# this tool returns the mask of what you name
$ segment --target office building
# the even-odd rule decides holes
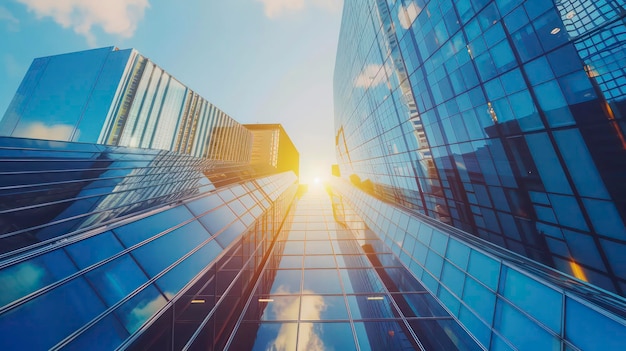
[[[251,164],[261,167],[270,167],[271,170],[281,172],[291,170],[298,176],[299,174],[299,154],[293,143],[284,129],[280,124],[245,124],[244,127],[249,130],[252,134],[253,139],[250,160]]]
[[[340,178],[335,179],[334,189],[425,286],[485,349],[619,349],[624,338],[626,281],[625,177],[626,173],[626,145],[624,135],[626,45],[623,2],[543,1],[534,0],[456,1],[439,0],[367,1],[345,0],[334,79],[336,142]]]
[[[150,60],[133,49],[120,50],[112,47],[97,49],[39,58],[33,61],[0,123],[0,135],[51,140],[71,141],[175,151],[195,156],[230,162],[249,162],[250,133],[232,118],[192,90],[181,83]]]
[[[105,114],[83,119],[92,103],[83,103],[80,115],[71,121],[56,120],[65,139],[59,141],[37,140],[42,134],[0,137],[0,291],[0,348],[8,350],[36,349],[221,350],[623,350],[626,337],[626,300],[624,295],[623,160],[623,11],[616,0],[595,3],[506,0],[417,1],[345,0],[335,75],[336,136],[338,164],[326,189],[312,186],[307,194],[298,186],[293,143],[281,169],[282,128],[273,125],[251,128],[249,143],[237,143],[239,127],[204,121],[193,98],[180,105],[168,148],[115,126],[154,126],[166,116],[149,109],[137,115],[123,111],[144,98],[125,89],[142,81],[109,77],[116,87]],[[41,99],[31,93],[29,100],[16,96],[5,118],[13,133],[28,129],[28,113]],[[37,70],[31,68],[17,95],[35,91],[55,101],[44,88],[28,85],[37,80]],[[80,140],[82,122],[102,121],[97,139]],[[116,57],[113,49],[101,54]]]

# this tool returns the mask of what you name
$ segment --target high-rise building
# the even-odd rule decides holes
[[[0,350],[224,350],[623,350],[626,337],[624,191],[624,38],[623,5],[620,1],[466,0],[345,0],[335,74],[337,164],[327,187],[298,187],[296,150],[280,125],[241,126],[183,87],[184,94],[169,96],[174,79],[132,50],[102,49],[35,60],[0,125],[10,135],[0,140]],[[94,122],[91,136],[81,125]],[[158,129],[162,121],[172,128]]]
[[[233,162],[249,162],[250,133],[225,113],[174,78],[150,60],[133,49],[120,50],[111,46],[97,49],[39,58],[33,61],[0,123],[0,135],[7,136],[81,142],[176,151],[195,156]]]
[[[485,349],[618,349],[623,347],[626,307],[626,226],[626,151],[624,118],[626,111],[626,45],[623,1],[601,1],[593,4],[582,1],[500,0],[435,0],[369,1],[345,0],[334,79],[336,141],[339,169],[334,189],[425,286]]]
[[[299,154],[293,143],[284,129],[280,124],[247,124],[243,126],[248,129],[252,134],[252,148],[250,162],[254,165],[261,167],[268,167],[275,172],[292,171],[298,176],[299,174]]]

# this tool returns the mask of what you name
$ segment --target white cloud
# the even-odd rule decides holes
[[[6,21],[7,23],[7,29],[10,31],[14,32],[19,31],[19,26],[20,22],[9,10],[4,7],[0,6],[0,21]]]
[[[91,46],[96,46],[96,38],[92,31],[93,27],[101,27],[104,32],[127,38],[133,35],[137,27],[137,23],[143,18],[145,10],[149,7],[148,0],[16,0],[26,5],[30,11],[34,12],[38,18],[50,17],[56,22],[65,28],[71,28],[78,34],[83,35]]]
[[[264,5],[264,9],[265,15],[269,18],[276,18],[286,14],[300,11],[308,7],[317,7],[332,12],[337,12],[341,10],[343,2],[343,0],[254,0],[260,2]]]

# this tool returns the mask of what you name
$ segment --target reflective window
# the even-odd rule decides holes
[[[341,294],[342,292],[341,285],[337,274],[337,270],[332,270],[324,269],[322,270],[305,270],[304,274],[303,293],[310,294]]]
[[[425,349],[430,350],[444,351],[451,350],[481,350],[460,326],[451,319],[427,320],[419,319],[417,320],[409,320],[409,322]]]
[[[298,331],[298,349],[304,350],[319,349],[329,349],[351,351],[356,349],[350,323],[300,323]]]
[[[104,305],[88,284],[83,278],[76,278],[65,284],[0,316],[0,329],[4,335],[11,335],[10,339],[6,337],[0,338],[0,349],[7,350],[39,350],[48,349],[91,320],[104,310]],[[45,325],[46,331],[41,331],[43,321],[51,321]],[[60,316],[65,316],[62,323],[58,322]]]
[[[150,318],[166,305],[166,300],[153,285],[149,285],[140,292],[115,310],[115,314],[121,321],[128,332],[132,334],[138,329]]]
[[[147,273],[152,277],[156,275],[175,261],[179,259],[205,240],[209,238],[209,234],[204,229],[196,220],[188,224],[162,236],[132,251],[132,254]]]
[[[122,246],[113,234],[110,232],[105,232],[70,245],[65,248],[71,257],[80,269],[85,268],[93,264],[108,258],[123,250]]]
[[[305,295],[301,297],[300,320],[348,320],[348,314],[345,301],[343,296],[333,296],[311,295]]]
[[[192,215],[184,206],[179,206],[166,211],[164,211],[159,213],[135,222],[130,223],[121,227],[114,229],[114,231],[125,246],[129,247],[161,232],[177,225],[194,217]]]
[[[100,295],[105,301],[108,306],[111,306],[129,294],[142,284],[146,282],[147,278],[134,261],[129,255],[124,255],[98,268],[87,273],[85,276]]]
[[[0,305],[4,305],[68,276],[77,270],[63,250],[56,250],[41,256],[39,256],[18,264],[10,266],[0,271],[0,288],[2,292],[0,295]]]

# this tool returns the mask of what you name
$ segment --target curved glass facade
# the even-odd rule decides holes
[[[626,112],[626,44],[623,1],[608,0],[592,3],[583,1],[503,0],[375,0],[367,1],[345,0],[335,74],[335,123],[337,153],[341,175],[363,190],[383,200],[430,217],[619,295],[626,296],[626,275],[622,253],[626,252],[626,191],[623,180],[626,173],[626,150],[624,116]]]
[[[218,320],[222,333],[229,332],[228,315],[252,282],[284,220],[297,189],[297,177],[291,172],[256,178],[246,168],[247,180],[235,175],[231,185],[226,185],[223,176],[234,172],[208,160],[171,152],[96,145],[12,138],[1,138],[0,160],[4,166],[0,178],[3,203],[2,220],[3,228],[0,263],[0,328],[4,336],[0,341],[2,350],[85,349],[111,350],[120,347],[144,347],[151,344],[185,346],[194,331]],[[211,179],[212,172],[218,173],[222,185],[216,188]],[[161,321],[173,319],[176,323],[163,326]],[[55,321],[42,328],[43,321]]]

